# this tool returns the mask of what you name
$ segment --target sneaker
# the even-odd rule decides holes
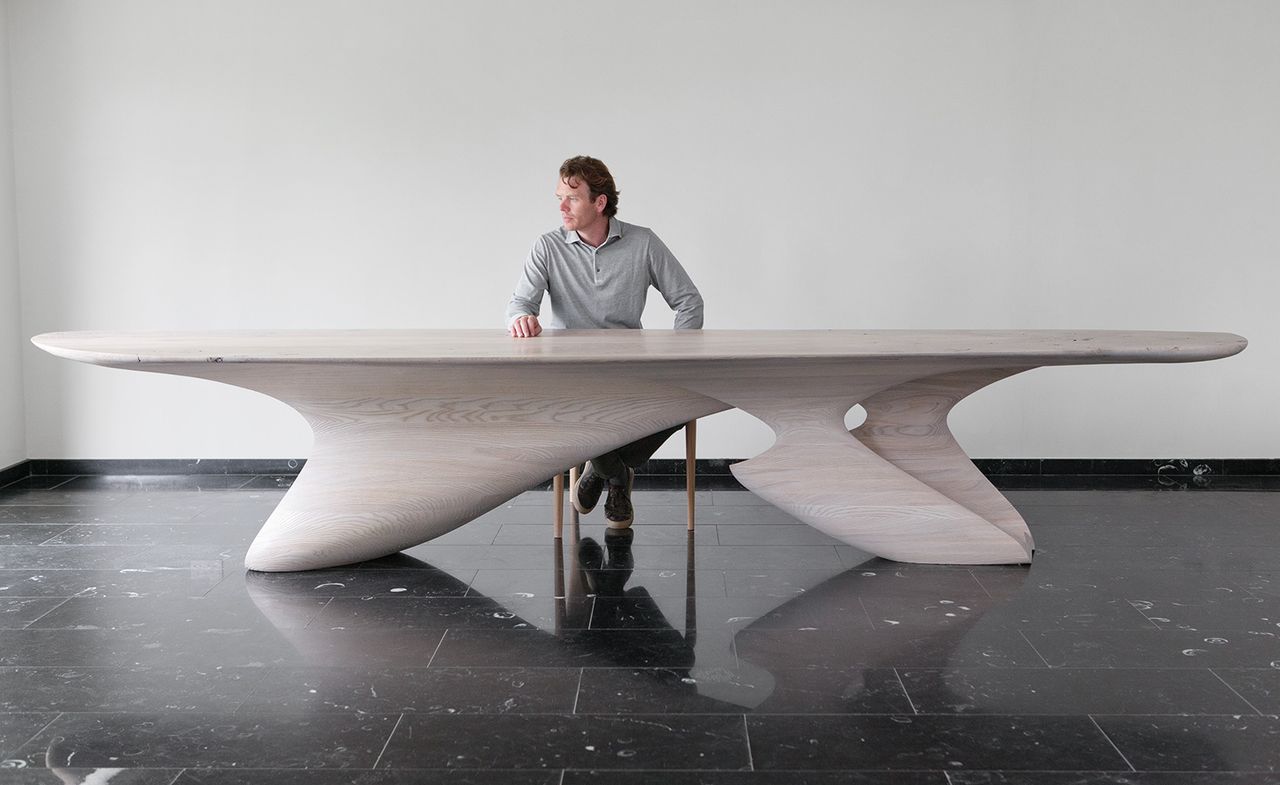
[[[604,567],[604,552],[600,545],[592,538],[584,538],[579,543],[577,549],[577,557],[579,566],[583,573],[589,594],[595,595],[599,591],[598,580]]]
[[[576,511],[583,515],[590,513],[596,506],[607,482],[606,478],[592,470],[592,465],[588,460],[579,475],[570,493],[571,504]]]
[[[634,476],[634,470],[627,468],[627,481],[625,485],[609,484],[608,494],[605,503],[606,525],[612,529],[626,529],[632,525],[634,518],[634,512],[630,497]]]

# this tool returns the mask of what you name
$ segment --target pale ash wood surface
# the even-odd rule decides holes
[[[930,357],[1000,358],[1011,364],[1069,364],[1103,362],[1176,362],[1214,359],[1240,352],[1247,342],[1235,334],[1149,331],[970,330],[548,330],[538,339],[514,339],[501,330],[283,330],[275,331],[131,332],[86,331],[42,334],[32,339],[37,346],[61,357],[101,365],[171,362],[400,362],[581,362],[830,358]]]
[[[266,571],[316,569],[383,556],[444,534],[569,466],[651,433],[729,408],[738,407],[767,422],[778,438],[766,452],[731,468],[744,486],[808,524],[874,555],[901,561],[952,564],[1020,563],[1032,559],[1032,535],[1018,513],[974,468],[947,428],[947,414],[961,398],[1004,377],[1045,365],[1199,361],[1231,356],[1246,347],[1243,337],[1222,333],[1086,331],[549,331],[535,339],[515,339],[498,330],[286,331],[178,333],[50,333],[32,339],[37,346],[61,357],[102,365],[211,379],[261,392],[291,405],[309,421],[316,437],[312,455],[291,489],[263,527],[245,559],[248,568]],[[851,434],[842,424],[845,413],[862,402],[868,420]]]

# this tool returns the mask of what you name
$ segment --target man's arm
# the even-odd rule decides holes
[[[668,305],[676,312],[674,324],[675,329],[701,329],[703,325],[703,300],[698,290],[687,273],[677,259],[659,238],[654,233],[650,239],[649,254],[649,263],[651,283],[661,293]]]
[[[510,334],[515,337],[536,337],[542,330],[538,317],[543,297],[548,285],[547,259],[544,244],[544,240],[540,238],[529,254],[506,311],[506,321]]]

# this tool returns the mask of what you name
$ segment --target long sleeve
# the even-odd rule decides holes
[[[540,238],[531,250],[506,309],[506,324],[508,328],[517,317],[527,315],[539,316],[543,298],[548,286],[548,256],[545,244],[545,238]]]
[[[702,329],[703,323],[704,303],[699,291],[678,260],[656,235],[651,235],[649,250],[649,264],[651,283],[662,295],[667,304],[675,311],[674,329]]]

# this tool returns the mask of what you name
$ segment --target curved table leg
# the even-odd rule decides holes
[[[275,572],[325,568],[385,556],[431,539],[468,522],[567,467],[633,440],[727,408],[721,403],[663,381],[628,375],[624,369],[579,369],[541,365],[514,373],[471,366],[448,368],[412,365],[279,365],[261,370],[211,364],[203,376],[265,393],[294,407],[311,425],[315,439],[309,459],[294,484],[262,528],[245,557],[250,570]]]
[[[802,390],[787,381],[763,378],[746,393],[740,379],[711,375],[688,386],[756,415],[773,429],[777,442],[761,455],[730,467],[743,486],[795,517],[836,538],[875,555],[898,561],[946,564],[988,564],[1025,563],[1031,561],[1031,540],[1024,524],[1019,528],[1006,510],[975,484],[963,465],[972,465],[945,428],[946,412],[957,399],[1015,370],[956,373],[944,366],[918,366],[874,374],[848,374],[836,369],[811,374]],[[869,433],[881,434],[865,443],[844,427],[844,415],[856,402],[869,402]]]
[[[1021,543],[1029,561],[1034,548],[1032,536],[1020,514],[974,465],[949,430],[947,418],[954,405],[970,394],[994,382],[1021,372],[1027,368],[1013,368],[956,372],[913,381],[873,395],[860,404],[867,410],[867,420],[851,433],[861,442],[883,458],[945,496],[962,505],[1008,534]]]

